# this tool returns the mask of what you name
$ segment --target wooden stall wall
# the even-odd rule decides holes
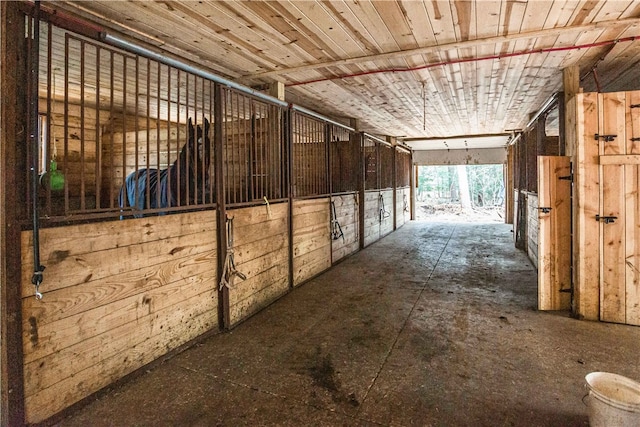
[[[527,254],[533,265],[538,270],[538,227],[539,223],[538,206],[538,195],[534,193],[526,193],[527,203],[526,202],[527,210]]]
[[[348,194],[332,196],[331,201],[335,209],[336,216],[333,220],[339,224],[339,229],[334,222],[332,227],[332,261],[334,263],[359,250],[359,197],[357,193]],[[341,231],[342,237],[335,237],[336,231]]]
[[[364,198],[364,232],[363,234],[365,247],[375,242],[380,239],[380,224],[381,220],[380,215],[380,191],[366,191]]]
[[[30,281],[32,265],[32,232],[22,232],[22,303],[26,422],[32,423],[40,422],[87,396],[204,333],[217,328],[218,308],[216,278],[217,263],[215,211],[201,212],[44,229],[40,231],[40,251],[46,270],[46,279],[40,289],[44,296],[42,300],[35,300],[33,286]]]
[[[594,93],[585,93],[576,95],[577,129],[577,143],[574,157],[575,171],[575,193],[574,210],[576,229],[574,240],[574,279],[576,296],[575,307],[578,316],[589,319],[636,325],[640,325],[640,232],[640,197],[638,189],[640,181],[640,101],[640,91],[598,94]]]
[[[255,313],[286,293],[289,289],[288,277],[289,259],[289,244],[288,203],[279,203],[267,205],[227,210],[227,218],[233,218],[233,248],[235,265],[238,271],[246,276],[246,280],[236,277],[230,287],[229,292],[230,315],[231,325],[235,324]]]
[[[394,216],[395,212],[394,205],[394,200],[393,198],[395,190],[392,189],[380,190],[379,204],[380,220],[380,238],[386,236],[394,230]]]
[[[395,218],[395,225],[397,229],[403,226],[408,219],[407,215],[409,214],[409,188],[400,188],[396,190]]]
[[[332,251],[331,246],[330,219],[330,198],[321,198],[317,199],[297,200],[293,202],[293,278],[294,286],[298,286],[329,268],[331,264]]]

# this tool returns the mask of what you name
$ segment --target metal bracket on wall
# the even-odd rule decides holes
[[[603,222],[606,224],[614,223],[617,218],[616,216],[600,216],[598,213],[595,217],[596,221]]]
[[[601,135],[597,133],[594,135],[594,139],[598,141],[602,139],[605,142],[612,142],[618,136],[616,135]]]

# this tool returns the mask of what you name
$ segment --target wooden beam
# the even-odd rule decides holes
[[[627,164],[632,165],[636,165],[640,164],[640,155],[603,155],[599,157],[600,165],[623,165]]]
[[[384,61],[395,60],[408,57],[461,49],[466,49],[486,45],[512,42],[512,41],[552,37],[556,37],[570,33],[578,33],[607,30],[613,27],[640,25],[639,17],[607,21],[603,21],[581,25],[540,30],[521,33],[482,38],[478,39],[397,51],[329,61],[281,69],[245,76],[240,80],[250,80],[276,76],[285,74],[309,71],[320,68],[342,66],[378,61]]]
[[[574,65],[563,69],[564,118],[562,126],[564,130],[563,140],[564,138],[564,154],[570,157],[575,156],[576,144],[576,113],[575,108],[576,104],[570,102],[580,90],[580,70],[578,65]],[[559,120],[563,120],[561,116]]]
[[[274,97],[282,101],[286,100],[285,99],[285,86],[283,82],[277,81],[270,84],[269,89],[269,95]]]
[[[20,190],[18,173],[26,158],[21,149],[26,145],[25,118],[26,100],[24,83],[27,79],[24,58],[24,17],[18,10],[19,2],[0,2],[0,92],[2,93],[0,111],[0,302],[0,323],[2,338],[0,353],[1,377],[0,425],[24,425],[24,386],[21,300],[20,295],[21,262],[20,217],[23,210],[19,200]]]
[[[595,215],[600,213],[599,165],[596,163],[599,152],[598,146],[593,139],[593,135],[598,132],[598,93],[586,93],[578,95],[568,103],[576,111],[577,123],[577,142],[575,154],[573,159],[574,167],[573,228],[574,299],[573,306],[574,313],[577,317],[589,320],[599,320],[600,305],[600,224],[595,219]]]

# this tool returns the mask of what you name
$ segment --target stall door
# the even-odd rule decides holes
[[[640,92],[602,94],[600,100],[599,134],[594,136],[599,146],[600,172],[600,213],[593,219],[600,222],[601,273],[600,278],[600,319],[604,321],[640,325],[640,200],[639,196],[640,182],[639,168],[640,160]]]
[[[543,310],[565,310],[570,309],[571,301],[571,166],[569,157],[551,156],[538,156],[538,218],[539,222],[538,239],[538,309]]]

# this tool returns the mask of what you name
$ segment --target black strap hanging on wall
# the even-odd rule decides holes
[[[35,295],[36,299],[42,299],[42,295],[39,288],[43,280],[43,272],[46,267],[40,264],[39,231],[39,200],[38,196],[39,186],[39,142],[40,138],[38,109],[39,61],[40,1],[35,1],[35,11],[33,19],[33,30],[31,47],[30,88],[30,121],[29,125],[30,129],[29,136],[30,137],[32,162],[31,167],[32,212],[33,228],[33,248],[34,270],[31,281],[35,288]]]
[[[340,224],[338,221],[336,211],[335,202],[331,200],[331,236],[332,240],[337,240],[342,238],[344,242],[344,234]]]

